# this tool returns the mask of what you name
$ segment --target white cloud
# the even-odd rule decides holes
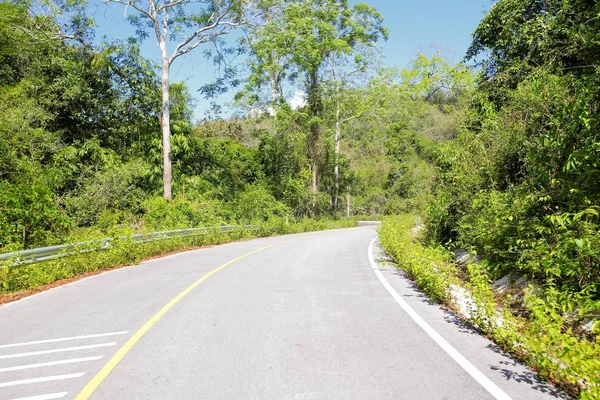
[[[306,98],[307,98],[306,94],[302,91],[301,90],[297,90],[294,94],[294,95],[290,102],[290,107],[294,110],[296,110],[305,106],[306,106],[307,102]]]

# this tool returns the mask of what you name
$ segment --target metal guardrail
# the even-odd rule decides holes
[[[12,266],[16,266],[35,263],[89,252],[109,249],[113,240],[123,240],[131,238],[134,243],[144,243],[162,240],[185,237],[204,235],[212,231],[218,230],[224,233],[231,232],[237,229],[251,230],[259,228],[257,225],[227,225],[227,226],[196,228],[173,230],[137,234],[130,236],[120,236],[116,238],[107,238],[64,244],[0,254],[0,263],[13,260]],[[6,266],[0,266],[0,269]]]
[[[360,226],[377,226],[381,224],[381,221],[376,220],[373,220],[369,221],[357,221],[357,225]]]

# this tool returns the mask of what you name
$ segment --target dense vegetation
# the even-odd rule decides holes
[[[411,66],[401,71],[381,68],[377,44],[388,36],[382,16],[372,6],[331,0],[275,1],[255,2],[228,0],[227,18],[247,30],[234,50],[219,40],[228,30],[192,39],[213,41],[215,61],[224,73],[216,82],[199,88],[208,97],[234,89],[236,114],[226,118],[218,113],[194,123],[190,92],[199,89],[166,80],[159,67],[141,56],[138,46],[147,26],[138,17],[130,17],[140,37],[122,41],[93,41],[93,25],[76,1],[41,14],[33,2],[0,2],[0,251],[4,252],[102,235],[118,230],[141,231],[252,222],[281,226],[298,220],[345,217],[348,197],[351,215],[374,216],[414,213],[424,217],[424,246],[410,243],[403,234],[407,220],[396,220],[382,236],[410,272],[437,300],[446,300],[447,275],[469,280],[476,294],[493,303],[487,282],[508,274],[525,277],[534,284],[529,302],[515,312],[515,318],[528,317],[532,327],[551,338],[539,345],[591,356],[598,328],[584,336],[576,327],[600,315],[600,137],[600,4],[593,0],[498,0],[476,29],[465,62],[454,64],[439,54],[417,54]],[[534,366],[551,378],[581,388],[582,369],[570,374],[545,364],[564,355],[531,349]],[[446,263],[448,255],[445,249],[465,248],[480,255],[483,265],[460,272],[453,267],[428,271],[422,265]],[[182,7],[171,24],[209,24],[211,13],[188,16]],[[164,165],[167,152],[172,162],[172,195],[167,196]],[[245,24],[243,14],[251,2],[261,19]],[[490,328],[488,333],[514,351],[503,333]],[[241,55],[244,61],[235,67],[226,63],[227,54]],[[292,109],[289,101],[292,94],[304,96],[305,103]],[[423,263],[408,262],[399,253],[412,254]],[[176,25],[167,26],[177,34],[182,31]]]
[[[278,83],[314,91],[308,106],[293,110],[281,98],[262,97],[257,65],[272,69],[251,47],[246,48],[254,82],[239,93],[239,110],[262,110],[249,116],[229,119],[213,118],[193,123],[188,88],[183,84],[170,84],[170,120],[173,166],[173,200],[165,200],[162,196],[162,161],[160,81],[156,65],[140,56],[136,39],[91,46],[86,36],[70,40],[52,36],[60,26],[58,19],[33,17],[24,6],[5,2],[0,5],[0,132],[0,248],[4,251],[35,247],[104,234],[114,228],[126,226],[142,231],[278,219],[293,220],[306,217],[339,217],[344,215],[347,190],[351,196],[351,213],[374,215],[412,210],[424,206],[422,195],[432,178],[428,163],[434,143],[455,135],[454,120],[464,103],[458,95],[468,90],[473,78],[464,65],[451,66],[440,57],[419,55],[411,71],[375,71],[373,62],[356,55],[371,51],[382,30],[380,16],[370,7],[347,8],[347,13],[329,15],[328,24],[349,35],[346,43],[331,43],[327,29],[315,36],[312,43],[300,43],[290,50],[282,43],[279,49],[289,79]],[[307,2],[303,7],[316,7],[314,15],[296,14],[293,1],[291,11],[275,22],[293,27],[328,10],[327,1],[320,6]],[[367,34],[344,19],[351,14],[372,15],[374,32]],[[317,42],[322,47],[312,66],[298,64],[297,53]],[[336,82],[325,62],[334,56],[340,66]],[[352,79],[339,79],[347,70],[341,59],[355,72]],[[268,27],[254,32],[257,38],[269,34]],[[341,206],[334,212],[332,196],[339,200]],[[317,73],[312,80],[302,80],[302,75]],[[334,118],[336,107],[344,121]],[[336,194],[335,170],[339,172]],[[264,112],[269,105],[277,112]],[[336,123],[339,128],[336,148]]]
[[[597,398],[600,394],[599,358],[600,308],[600,139],[598,135],[600,124],[600,4],[596,1],[499,0],[476,29],[467,58],[479,67],[476,88],[470,96],[467,111],[457,124],[458,136],[437,146],[431,159],[435,176],[425,212],[425,247],[409,238],[411,220],[391,220],[381,234],[386,248],[433,298],[449,301],[449,282],[465,281],[478,306],[469,316],[476,326],[496,339],[499,344],[523,357],[541,374],[584,398]],[[490,282],[508,274],[515,280],[524,276],[530,284],[525,297],[499,296],[491,291]],[[448,249],[466,248],[482,258],[482,264],[466,266],[460,270],[451,265],[451,254],[440,252],[440,243]],[[502,313],[503,324],[491,323]]]
[[[498,2],[477,28],[468,57],[479,62],[481,69],[477,90],[472,98],[468,116],[462,121],[459,138],[441,145],[435,162],[438,170],[435,198],[428,209],[431,238],[471,248],[486,258],[490,272],[495,278],[513,270],[573,290],[594,293],[593,298],[598,300],[598,284],[600,280],[600,233],[598,227],[600,200],[600,140],[597,135],[600,125],[600,65],[599,4],[594,1],[536,1],[512,0]]]

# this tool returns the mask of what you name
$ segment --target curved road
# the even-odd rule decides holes
[[[0,399],[15,399],[225,399],[532,399],[565,398],[561,392],[537,380],[534,374],[498,350],[495,345],[461,325],[458,318],[431,303],[391,266],[379,263],[380,253],[375,245],[371,261],[367,252],[377,232],[368,227],[257,239],[186,252],[101,274],[0,307]]]

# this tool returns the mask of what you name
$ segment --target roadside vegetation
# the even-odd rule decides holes
[[[404,215],[386,219],[380,230],[380,240],[386,252],[408,276],[416,282],[422,290],[434,300],[444,304],[455,311],[473,327],[493,340],[505,350],[525,361],[542,379],[552,382],[572,395],[585,399],[596,399],[600,394],[600,346],[596,339],[597,332],[583,332],[578,322],[591,310],[587,308],[590,303],[589,293],[572,293],[561,291],[552,285],[541,285],[539,281],[524,291],[508,291],[501,293],[492,289],[492,280],[487,263],[455,264],[453,253],[439,244],[429,242],[415,234],[415,215]]]
[[[600,77],[599,3],[592,1],[565,2],[557,1],[535,2],[520,0],[501,0],[496,3],[477,28],[466,58],[480,67],[475,90],[470,96],[467,111],[457,125],[458,135],[436,147],[431,158],[434,177],[426,207],[417,211],[423,218],[423,230],[417,240],[409,232],[414,226],[413,217],[387,220],[381,232],[382,243],[390,255],[435,299],[451,303],[452,284],[468,287],[476,305],[466,317],[503,347],[523,358],[543,377],[584,398],[600,398],[600,232],[599,227],[600,197],[600,140],[598,136],[600,125]],[[451,250],[466,249],[482,261],[467,265],[456,265]],[[503,278],[512,285],[508,293],[491,289],[491,283]]]
[[[464,62],[454,62],[441,51],[415,55],[412,65],[402,70],[382,68],[379,45],[388,35],[383,16],[369,4],[330,0],[270,1],[227,0],[199,12],[184,1],[159,9],[178,18],[143,14],[148,2],[133,2],[131,39],[94,38],[94,24],[80,0],[62,4],[12,1],[0,3],[0,253],[116,235],[172,229],[241,224],[259,224],[258,236],[349,225],[356,218],[388,217],[380,233],[385,249],[436,301],[451,303],[453,286],[467,286],[478,306],[468,318],[506,349],[522,357],[543,376],[586,398],[598,397],[600,292],[600,116],[600,3],[590,0],[566,1],[498,0],[479,24]],[[126,240],[111,250],[93,255],[87,266],[82,258],[0,270],[3,294],[32,288],[81,273],[133,262],[145,257],[241,237],[239,232],[228,238],[206,236],[155,243],[133,248]],[[141,40],[156,33],[156,42],[198,44],[220,72],[217,81],[199,88],[170,80],[170,64],[157,65],[140,54]],[[199,91],[209,99],[229,90],[237,94],[227,109],[214,103],[203,119],[194,122],[192,92]],[[491,283],[501,278],[527,283],[509,296],[492,291]],[[456,265],[452,251],[463,249],[476,255],[482,263]],[[238,42],[224,41],[230,26],[245,30]],[[148,28],[147,22],[170,21],[166,31]],[[416,215],[420,220],[417,239],[410,233],[415,219],[397,215]],[[213,26],[211,18],[218,13],[227,24]],[[234,55],[243,60],[233,65],[227,60]],[[505,323],[493,324],[499,314]]]

